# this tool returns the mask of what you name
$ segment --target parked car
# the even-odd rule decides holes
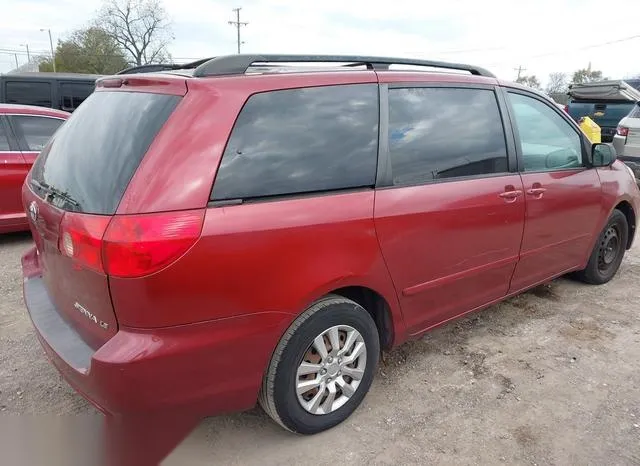
[[[579,121],[583,117],[587,116],[601,127],[601,137],[603,142],[612,142],[619,122],[623,119],[640,99],[640,91],[624,81],[602,81],[590,83],[569,85],[569,102],[566,110],[574,120]]]
[[[22,257],[25,305],[47,354],[69,383],[105,413],[125,415],[170,410],[209,415],[252,408],[257,400],[274,420],[289,430],[310,435],[341,423],[359,406],[373,381],[380,350],[394,347],[452,319],[493,304],[570,272],[589,284],[611,281],[634,237],[640,194],[632,175],[608,144],[590,144],[572,119],[545,96],[527,88],[498,80],[483,68],[429,61],[368,57],[234,55],[208,60],[195,69],[102,78],[97,88],[42,151],[22,191],[36,245]],[[388,70],[390,63],[459,70],[455,73]],[[336,63],[333,70],[299,72],[294,62]],[[290,72],[256,71],[255,64],[290,63]]]
[[[15,73],[0,75],[0,103],[31,105],[52,108],[72,112],[94,91],[96,79],[100,78],[100,75],[69,73],[29,72],[25,73]]]
[[[31,106],[0,104],[0,234],[11,232],[29,230],[28,224],[22,203],[21,190],[23,182],[37,155],[61,124],[69,117],[69,113],[51,109]]]
[[[640,103],[637,103],[626,117],[621,120],[618,126],[616,135],[614,137],[613,144],[620,159],[630,166],[636,175],[636,178],[640,179]]]

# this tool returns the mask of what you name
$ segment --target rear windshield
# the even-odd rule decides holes
[[[132,92],[96,92],[86,99],[54,136],[53,140],[41,153],[34,165],[31,177],[31,186],[42,197],[49,195],[52,202],[63,209],[98,214],[114,214],[129,182],[153,140],[180,100],[179,96]]]

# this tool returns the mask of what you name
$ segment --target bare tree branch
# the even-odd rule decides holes
[[[559,72],[549,73],[549,78],[546,90],[547,94],[560,94],[566,92],[568,87],[567,80],[567,74]]]
[[[128,53],[131,64],[139,65],[158,62],[170,56],[167,49],[167,45],[172,38],[171,31],[171,26],[166,12],[159,0],[106,0],[96,22]]]

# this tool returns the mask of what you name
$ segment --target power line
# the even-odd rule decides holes
[[[72,51],[67,51],[64,53],[68,55],[72,54],[81,56],[85,57],[102,58],[120,57],[123,55],[113,54],[87,54],[82,52]],[[7,49],[0,49],[0,54],[26,56],[28,54],[24,51],[11,51]],[[201,55],[200,57],[172,57],[172,61],[179,61],[190,62],[203,59]],[[50,59],[50,51],[35,51],[30,49],[30,55],[41,55],[45,58]]]
[[[241,7],[232,9],[236,14],[236,21],[228,21],[229,24],[235,26],[237,30],[237,53],[240,54],[241,46],[244,42],[241,41],[241,35],[240,31],[242,26],[246,26],[250,23],[240,21],[240,13]]]
[[[519,65],[518,68],[514,68],[515,71],[517,71],[517,76],[516,80],[519,80],[523,71],[526,71],[526,68],[523,68],[522,65]]]
[[[622,38],[595,44],[592,44],[581,47],[571,49],[550,51],[543,53],[524,57],[520,57],[528,60],[532,59],[545,57],[558,55],[562,55],[606,46],[629,41],[640,38],[640,34],[635,35]],[[487,66],[495,66],[506,63],[503,61],[501,62],[496,62],[485,65]]]
[[[537,58],[555,55],[574,52],[579,51],[606,46],[628,41],[635,39],[640,38],[640,34],[635,35],[623,38],[605,42],[585,46],[577,48],[570,50],[549,52],[536,55],[529,58]]]
[[[437,54],[444,55],[457,54],[466,53],[479,52],[498,51],[505,50],[505,47],[488,47],[486,48],[463,49],[452,50],[448,50],[437,52]]]

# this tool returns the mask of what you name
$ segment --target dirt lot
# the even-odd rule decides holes
[[[311,437],[301,437],[284,432],[257,408],[250,412],[205,420],[167,460],[166,464],[324,464],[346,462],[353,464],[501,464],[640,464],[640,242],[625,258],[619,276],[607,286],[590,287],[563,279],[434,331],[420,341],[409,343],[385,356],[368,398],[349,420],[333,430]],[[73,392],[46,361],[23,309],[19,257],[32,241],[25,235],[0,236],[0,407],[3,414],[94,413],[93,409]]]

